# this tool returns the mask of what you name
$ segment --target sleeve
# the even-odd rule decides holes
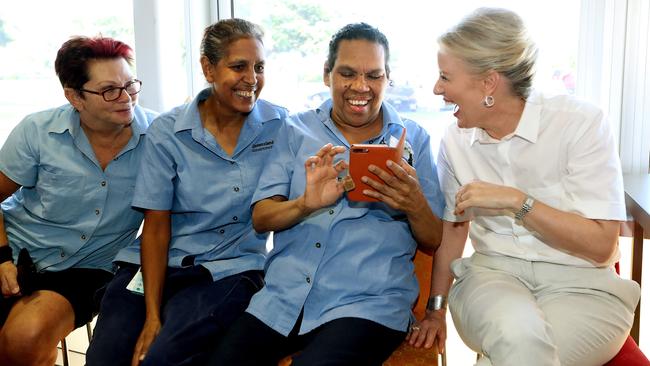
[[[437,170],[442,192],[445,202],[445,209],[442,218],[443,220],[451,222],[462,222],[470,220],[469,213],[466,212],[464,215],[454,215],[455,201],[455,196],[461,186],[460,182],[456,176],[448,152],[449,137],[449,132],[448,130],[441,142],[439,149],[437,163]]]
[[[441,218],[444,212],[445,202],[440,186],[438,177],[436,173],[436,166],[431,148],[430,136],[422,129],[420,132],[422,136],[418,140],[418,148],[415,154],[414,167],[416,170],[420,184],[430,207],[436,216]]]
[[[291,180],[293,173],[293,168],[296,157],[290,145],[291,140],[294,135],[289,127],[289,123],[286,119],[281,121],[282,125],[277,132],[272,151],[267,159],[267,163],[262,171],[256,190],[252,198],[251,205],[261,200],[277,195],[283,196],[289,198]]]
[[[8,137],[0,152],[0,170],[10,179],[21,186],[32,187],[36,185],[38,174],[38,167],[40,163],[40,154],[39,143],[40,139],[39,132],[35,124],[28,116],[15,127]]]
[[[145,209],[158,210],[170,210],[172,206],[174,194],[174,180],[176,177],[176,162],[168,148],[174,143],[174,137],[173,133],[167,134],[164,130],[169,121],[164,118],[158,118],[152,122],[145,136],[140,167],[137,177],[132,206]]]
[[[626,214],[623,183],[620,161],[615,146],[614,137],[609,127],[607,120],[601,111],[597,111],[593,116],[585,115],[583,123],[568,144],[566,173],[562,180],[563,186],[567,193],[564,205],[574,212],[593,219],[620,220],[626,220]]]

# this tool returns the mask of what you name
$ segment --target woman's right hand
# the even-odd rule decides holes
[[[147,319],[145,323],[138,339],[135,347],[131,365],[134,366],[138,366],[144,359],[151,345],[159,333],[161,328],[161,323],[159,319]]]
[[[2,294],[4,298],[20,295],[20,290],[17,279],[17,267],[12,261],[6,261],[0,264],[0,282]]]
[[[316,155],[308,158],[305,163],[306,179],[306,185],[303,199],[305,208],[309,213],[332,204],[342,195],[344,191],[343,184],[337,180],[339,173],[346,169],[348,165],[342,160],[333,165],[334,157],[338,154],[345,152],[346,148],[343,146],[333,146],[330,142],[320,149]]]

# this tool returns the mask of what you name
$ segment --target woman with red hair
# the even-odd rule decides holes
[[[0,222],[0,285],[3,296],[0,300],[0,365],[52,365],[56,361],[56,344],[75,328],[91,320],[98,310],[96,294],[112,277],[112,261],[117,251],[133,241],[143,218],[143,214],[131,208],[131,201],[144,133],[155,114],[135,105],[142,84],[132,73],[132,50],[128,45],[110,38],[74,37],[62,45],[57,54],[55,69],[69,104],[29,115],[14,129],[0,151],[0,196],[3,218]]]

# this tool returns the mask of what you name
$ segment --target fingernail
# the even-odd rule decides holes
[[[386,165],[389,167],[393,165],[394,164],[392,160],[387,160]]]

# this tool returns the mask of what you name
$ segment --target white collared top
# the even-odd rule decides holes
[[[620,253],[616,252],[606,263],[592,263],[546,245],[538,234],[530,231],[509,212],[504,211],[496,213],[480,209],[468,209],[463,216],[454,216],[455,194],[461,186],[475,180],[514,187],[531,196],[536,200],[563,211],[575,213],[591,219],[626,220],[623,184],[620,163],[610,128],[601,110],[594,106],[569,96],[547,97],[534,91],[527,100],[523,114],[515,132],[499,140],[492,138],[481,128],[463,129],[454,124],[450,125],[441,143],[438,161],[438,171],[446,205],[444,220],[455,222],[471,220],[470,237],[475,251],[483,254],[508,256],[529,260],[588,267],[609,265],[618,260]]]

